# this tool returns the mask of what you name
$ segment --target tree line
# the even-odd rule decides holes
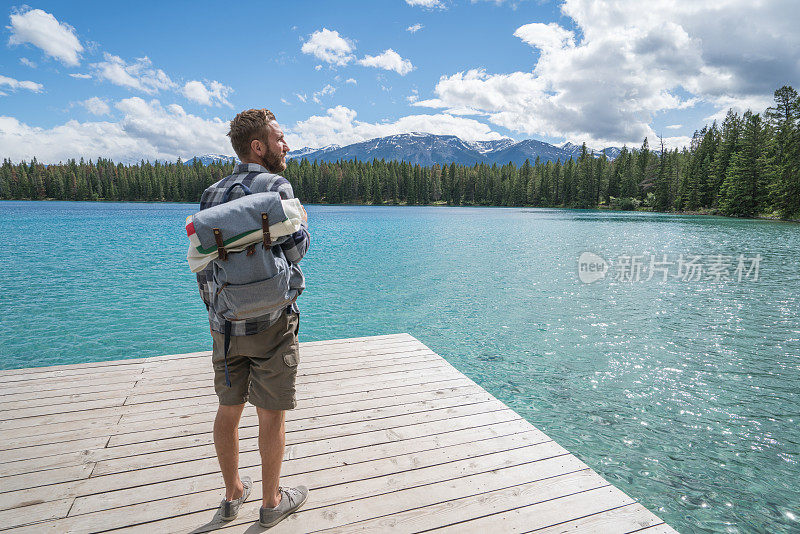
[[[763,215],[792,219],[800,218],[800,100],[794,88],[785,85],[774,93],[774,104],[762,115],[748,111],[741,115],[730,110],[724,120],[695,132],[691,144],[683,149],[666,150],[661,142],[651,146],[647,138],[638,149],[623,148],[617,158],[595,157],[584,145],[579,157],[562,162],[526,161],[523,165],[451,164],[424,166],[400,161],[289,161],[284,175],[292,184],[297,197],[308,203],[355,204],[436,204],[484,206],[526,206],[579,208],[648,209],[659,211],[698,212],[747,217]],[[233,172],[234,164],[218,162],[209,165],[193,162],[120,164],[104,159],[45,165],[35,160],[14,164],[6,158],[0,167],[0,199],[43,199],[198,202],[204,188]]]

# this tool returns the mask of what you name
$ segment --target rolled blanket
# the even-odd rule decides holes
[[[186,231],[190,242],[187,254],[187,260],[192,272],[198,272],[219,256],[213,230],[218,227],[222,235],[224,247],[227,251],[234,252],[240,251],[252,244],[261,242],[263,238],[261,213],[268,213],[270,235],[274,244],[278,244],[287,236],[292,234],[300,229],[304,214],[304,209],[297,198],[282,200],[276,192],[253,193],[201,211],[186,218]]]

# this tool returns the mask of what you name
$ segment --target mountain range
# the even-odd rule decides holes
[[[453,162],[463,165],[473,165],[477,163],[496,164],[506,164],[511,162],[518,166],[522,165],[527,159],[533,164],[538,156],[542,162],[561,160],[563,162],[571,158],[576,159],[580,156],[581,146],[568,143],[559,146],[532,139],[518,141],[508,138],[497,140],[469,142],[452,135],[439,135],[413,132],[377,138],[344,146],[332,145],[320,148],[303,148],[289,152],[287,159],[327,162],[357,159],[361,161],[370,161],[374,159],[397,160],[427,166],[435,164],[448,164]],[[191,159],[189,163],[197,159],[206,164],[215,161],[230,161],[231,156],[209,154]],[[604,153],[608,159],[613,159],[619,155],[620,149],[616,147],[611,147],[601,150],[594,150],[595,157],[601,157]]]

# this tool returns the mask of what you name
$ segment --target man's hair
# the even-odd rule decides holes
[[[256,139],[260,140],[266,143],[269,130],[269,122],[276,120],[274,115],[269,109],[250,109],[237,114],[234,119],[230,121],[230,130],[227,135],[230,137],[232,146],[240,160],[242,160],[249,155],[251,150],[250,146],[252,141]]]

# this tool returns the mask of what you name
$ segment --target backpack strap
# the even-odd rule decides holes
[[[224,327],[224,364],[226,384],[230,389],[231,384],[228,367],[228,353],[229,349],[232,326],[230,321],[226,320]]]
[[[218,256],[221,261],[226,261],[228,257],[228,253],[224,247],[224,242],[219,228],[212,228],[215,239],[217,247]]]
[[[241,187],[245,195],[249,195],[252,193],[249,187],[243,183],[237,182],[228,187],[224,194],[222,200],[222,204],[228,201],[234,188]]]
[[[268,215],[265,211],[261,213],[262,222],[263,244],[264,249],[267,249],[271,247],[272,242],[269,229],[269,220]]]

